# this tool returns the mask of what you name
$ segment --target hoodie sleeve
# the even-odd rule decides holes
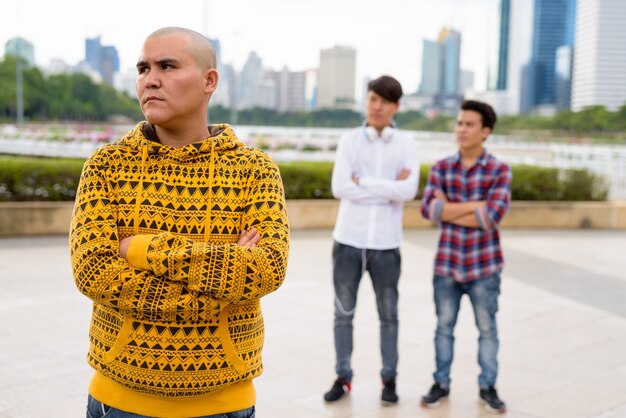
[[[119,255],[119,237],[116,219],[116,207],[110,200],[106,175],[106,160],[100,152],[85,163],[77,193],[70,230],[70,248],[72,269],[76,286],[84,294],[95,302],[117,310],[124,314],[138,319],[168,322],[183,320],[198,320],[200,316],[204,316],[219,312],[220,302],[190,290],[183,283],[171,281],[157,276],[152,272],[135,268]]]
[[[147,236],[142,234],[132,240],[129,261],[137,267],[147,268],[157,276],[184,283],[189,290],[203,294],[216,299],[222,299],[232,302],[259,298],[278,289],[284,280],[286,272],[289,242],[289,232],[283,187],[278,168],[270,158],[264,154],[254,165],[254,170],[249,182],[248,201],[244,209],[242,226],[246,231],[255,227],[262,238],[256,248],[242,247],[234,243],[222,245],[193,241],[185,237],[168,233]]]

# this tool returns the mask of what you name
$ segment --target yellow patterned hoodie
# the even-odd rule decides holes
[[[119,409],[143,415],[165,417],[190,417],[236,411],[253,406],[256,400],[252,379],[262,373],[263,322],[259,298],[279,288],[284,279],[288,256],[289,234],[282,183],[277,166],[264,152],[241,144],[228,125],[211,125],[209,138],[180,148],[173,148],[159,143],[151,125],[143,121],[118,142],[100,148],[85,163],[75,203],[70,235],[71,260],[76,285],[93,303],[88,362],[96,370],[88,391],[98,400]],[[261,240],[256,248],[245,248],[236,244],[241,230],[258,229]],[[126,262],[119,254],[119,240],[133,235]]]

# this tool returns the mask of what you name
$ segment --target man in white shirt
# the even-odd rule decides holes
[[[380,321],[383,389],[381,397],[382,403],[391,404],[398,402],[396,391],[398,326],[397,309],[401,259],[399,249],[402,239],[403,202],[414,199],[418,190],[419,168],[416,142],[406,134],[396,129],[392,118],[398,110],[403,88],[397,80],[389,76],[382,76],[369,83],[366,101],[366,120],[363,125],[343,135],[338,145],[332,179],[332,194],[341,201],[333,235],[333,275],[335,294],[334,336],[336,355],[336,378],[330,390],[323,395],[326,402],[333,402],[350,392],[353,373],[351,366],[351,357],[353,345],[353,320],[356,306],[358,286],[365,271],[369,272],[375,293]]]

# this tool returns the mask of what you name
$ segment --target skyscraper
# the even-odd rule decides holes
[[[418,93],[422,96],[432,96],[436,107],[440,109],[456,110],[461,99],[461,79],[460,58],[461,36],[459,32],[444,27],[440,32],[437,41],[424,40],[422,55],[422,77]]]
[[[210,103],[213,106],[218,106],[229,107],[236,101],[235,92],[235,82],[234,69],[229,65],[222,62],[221,53],[221,43],[219,39],[213,38],[208,38],[214,50],[216,58],[216,66],[219,76],[219,80],[218,87],[212,95]]]
[[[442,67],[443,71],[442,86],[442,93],[447,97],[460,95],[460,59],[461,37],[460,33],[451,29],[443,28],[439,35],[439,43],[443,49],[443,62]]]
[[[491,41],[487,85],[489,90],[507,90],[507,85],[509,58],[510,17],[511,11],[511,0],[491,0],[493,8],[498,12],[494,20],[496,30],[494,36],[490,37],[488,41]]]
[[[524,83],[529,88],[523,92],[522,103],[522,111],[527,112],[537,107],[556,107],[556,67],[557,49],[563,45],[574,46],[574,31],[576,8],[576,0],[534,0],[533,36],[530,61],[525,71],[526,79]]]
[[[437,95],[441,93],[442,87],[441,88],[443,74],[442,73],[442,50],[441,45],[437,42],[424,39],[423,41],[422,60],[422,69],[421,82],[419,88],[419,93],[423,95]]]
[[[113,46],[102,46],[101,51],[100,72],[104,81],[112,85],[114,79],[114,75],[119,72],[120,66],[118,53],[117,49]]]
[[[603,105],[613,111],[626,104],[626,83],[623,78],[626,73],[626,3],[622,0],[579,0],[576,24],[576,47],[574,55],[574,62],[572,96],[572,110],[577,111],[587,106],[596,105]]]
[[[288,112],[301,111],[306,109],[305,81],[305,71],[295,72],[290,71],[286,66],[280,71],[266,70],[261,81],[256,84],[256,106],[272,109],[281,112]]]
[[[254,107],[256,103],[256,86],[261,80],[264,72],[263,68],[262,59],[253,51],[249,53],[249,54],[240,74],[240,80],[238,92],[239,94],[238,108],[242,109]]]
[[[321,50],[320,55],[320,62],[318,76],[318,108],[340,108],[353,109],[355,104],[356,62],[356,50],[350,47],[336,46],[332,48]]]
[[[114,46],[106,46],[101,44],[100,36],[95,38],[87,38],[85,42],[85,63],[93,70],[99,73],[103,81],[113,85],[114,75],[119,72],[120,65],[118,51]]]

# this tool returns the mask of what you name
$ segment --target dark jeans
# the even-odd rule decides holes
[[[398,352],[398,286],[401,264],[400,249],[380,250],[361,249],[335,242],[333,249],[333,274],[335,297],[334,333],[336,356],[336,372],[339,377],[350,380],[353,375],[351,364],[351,356],[353,349],[353,320],[356,307],[358,287],[365,271],[369,272],[375,293],[380,325],[380,347],[383,365],[381,372],[381,379],[386,380],[395,379],[397,374]]]
[[[88,399],[86,418],[150,418],[145,416],[122,411],[104,404],[98,401],[89,394]],[[198,418],[255,418],[255,406],[244,410],[234,412],[212,415]]]
[[[435,381],[447,388],[450,383],[450,372],[454,350],[454,331],[460,306],[461,297],[465,294],[469,296],[474,312],[475,322],[479,332],[478,351],[478,360],[481,370],[478,380],[479,386],[483,388],[495,385],[498,371],[497,355],[499,346],[496,319],[496,314],[498,310],[498,297],[500,293],[500,274],[496,273],[486,278],[466,283],[459,283],[448,277],[434,275],[434,296],[437,318],[437,326],[435,336],[436,362],[436,370],[433,376]]]

